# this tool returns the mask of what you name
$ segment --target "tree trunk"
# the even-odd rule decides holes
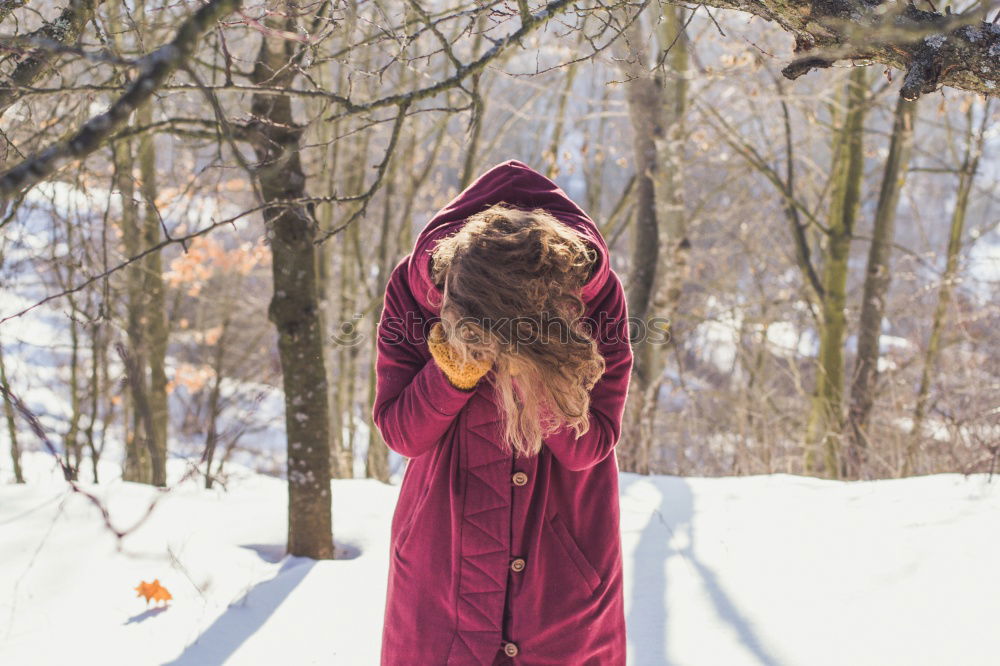
[[[923,431],[935,367],[940,351],[942,335],[954,284],[959,271],[958,262],[970,196],[981,156],[989,111],[988,102],[983,109],[983,122],[977,134],[973,129],[973,112],[976,105],[970,104],[967,112],[968,128],[965,151],[950,228],[945,270],[942,277],[929,340],[925,353],[922,374],[915,405],[912,428],[908,440],[902,475],[907,476],[917,471],[917,455]]]
[[[213,359],[213,371],[214,377],[207,404],[207,411],[208,423],[206,429],[205,447],[202,456],[205,466],[205,488],[210,490],[213,486],[215,475],[213,471],[213,464],[218,444],[218,422],[221,411],[221,385],[226,375],[225,358],[225,353],[228,342],[228,334],[231,324],[231,319],[227,313],[221,324],[221,333],[215,344]]]
[[[2,347],[0,347],[0,384],[3,388],[3,394],[4,412],[10,443],[10,452],[16,484],[24,484],[25,482],[21,465],[21,457],[19,445],[17,437],[17,429],[15,419],[14,408],[9,398],[9,385],[7,379]]]
[[[103,316],[93,318],[90,327],[90,346],[91,370],[88,385],[88,394],[90,401],[87,426],[84,430],[85,440],[90,453],[90,457],[93,483],[99,483],[98,463],[103,451],[103,444],[99,448],[96,443],[94,429],[100,415],[99,410],[100,405],[108,403],[108,396],[103,388],[108,386],[107,377],[107,349],[106,345],[107,337],[105,333],[107,326]],[[102,441],[107,429],[107,423],[111,421],[111,409],[109,408],[102,421]],[[103,305],[98,310],[103,313]],[[101,381],[104,376],[105,381]]]
[[[866,70],[859,67],[851,71],[844,93],[844,121],[838,133],[833,159],[833,184],[827,236],[823,259],[823,292],[819,334],[820,345],[816,368],[815,384],[805,438],[805,467],[810,474],[821,470],[831,478],[842,477],[840,439],[843,428],[842,402],[844,379],[843,348],[846,329],[846,286],[851,239],[859,205],[863,168],[863,126],[867,87]],[[822,453],[822,469],[817,458],[818,448]]]
[[[483,117],[486,111],[485,104],[486,96],[481,93],[480,86],[481,71],[471,75],[472,102],[471,120],[468,132],[469,136],[465,143],[465,153],[460,181],[460,189],[464,189],[471,183],[480,151],[480,144],[483,122]],[[471,53],[478,53],[486,30],[485,13],[481,13],[478,18],[474,41],[471,46]]]
[[[865,471],[870,442],[867,431],[878,379],[879,341],[887,294],[890,282],[890,260],[898,201],[907,174],[913,134],[913,124],[917,102],[899,98],[896,105],[892,137],[883,175],[870,244],[861,306],[856,359],[851,390],[851,400],[848,414],[850,439],[846,453],[846,471],[849,477],[860,477]]]
[[[317,277],[318,295],[323,314],[324,332],[332,342],[339,340],[342,311],[339,306],[338,284],[336,280],[337,252],[342,249],[342,236],[320,244],[317,250],[319,256]],[[340,363],[339,345],[333,344],[331,353],[325,355],[328,382],[330,474],[332,478],[349,478],[353,475],[343,461],[343,413],[340,407],[338,375]],[[317,177],[318,187],[335,192],[340,186],[337,175],[341,173],[340,148],[348,139],[335,140],[342,132],[344,124],[350,120],[337,120],[316,125],[317,144],[324,147],[324,153],[319,165]],[[321,88],[342,89],[345,84],[345,68],[337,67],[333,81],[327,83],[326,78],[331,68],[318,68],[315,75]],[[334,207],[324,205],[317,214],[317,219],[322,229],[334,228]],[[348,11],[344,25],[344,36],[353,35],[355,15]]]
[[[265,209],[264,214],[271,246],[274,293],[267,314],[277,328],[286,409],[288,497],[288,554],[316,559],[330,559],[334,556],[331,513],[327,383],[323,324],[318,296],[316,226],[311,209],[302,205],[286,204]],[[298,148],[303,128],[294,122],[290,96],[255,93],[252,97],[252,122],[248,125],[249,137],[259,161],[254,170],[264,202],[305,197],[305,178]],[[292,85],[297,71],[295,42],[275,33],[263,33],[252,76],[253,83],[274,88]],[[294,8],[289,2],[284,22],[270,14],[265,21],[274,28],[295,33]]]
[[[389,274],[391,270],[389,250],[394,207],[396,161],[392,160],[385,175],[386,182],[383,188],[384,202],[379,236],[377,274],[375,287],[373,293],[384,294]],[[366,461],[366,477],[388,482],[390,478],[388,448],[374,424],[370,410],[365,409],[368,438]],[[368,390],[366,404],[374,404],[376,381],[377,335],[371,335],[370,346],[373,362],[368,364]],[[381,297],[374,308],[370,321],[374,324],[381,316],[382,304]]]
[[[480,74],[476,74],[471,77],[471,84],[473,92],[472,107],[472,117],[466,141],[462,172],[459,184],[459,190],[465,189],[471,183],[477,161],[482,127],[482,118],[486,111],[484,98],[480,91]]]
[[[370,322],[379,322],[384,305],[382,300],[390,271],[404,249],[412,246],[410,235],[412,214],[419,191],[430,175],[435,164],[447,131],[447,117],[438,123],[438,130],[428,153],[417,160],[416,153],[418,142],[417,130],[413,131],[400,160],[407,176],[403,181],[405,189],[401,206],[396,202],[390,205],[393,181],[387,185],[385,220],[388,224],[390,211],[400,208],[401,213],[394,225],[383,227],[383,236],[380,242],[380,272],[374,291],[378,300],[373,307]],[[389,450],[380,433],[373,423],[371,409],[364,409],[369,433],[369,476],[385,481],[389,479]],[[373,405],[376,385],[377,335],[371,337],[371,350],[368,377],[368,405]],[[389,167],[393,169],[398,160],[393,159]]]
[[[684,122],[687,104],[686,75],[688,60],[686,37],[682,34],[684,9],[668,5],[657,37],[662,49],[670,48],[664,69],[670,74],[666,81],[649,73],[638,19],[629,28],[629,52],[623,61],[627,77],[626,96],[633,132],[637,208],[632,239],[632,263],[627,296],[630,317],[643,323],[639,339],[633,342],[635,359],[619,455],[623,470],[646,474],[651,471],[657,401],[669,349],[664,320],[670,320],[678,302],[686,270],[688,248],[682,186]]]
[[[165,366],[169,332],[166,318],[165,293],[162,266],[162,256],[160,250],[148,253],[142,260],[144,305],[143,316],[149,377],[148,400],[153,429],[151,440],[153,444],[153,485],[165,487],[169,415],[168,408],[167,380]],[[144,215],[143,234],[143,249],[153,247],[162,241],[161,224],[155,204],[158,193],[156,174],[156,153],[153,133],[144,133],[138,141],[138,154]],[[152,125],[152,104],[148,101],[136,110],[136,125],[141,126]],[[143,3],[138,3],[137,14],[143,15]]]
[[[69,426],[64,441],[64,449],[72,480],[78,480],[83,460],[83,450],[80,440],[81,405],[79,384],[80,366],[81,362],[80,357],[80,314],[74,294],[71,292],[66,295],[70,313],[69,330],[70,336],[69,383],[68,387],[70,406]],[[55,244],[53,244],[53,264],[62,287],[66,289],[77,282],[73,256],[69,255],[66,262],[66,275],[62,277],[56,252]],[[77,246],[74,236],[74,223],[70,220],[66,225],[66,246],[70,252]]]
[[[544,159],[548,164],[546,168],[546,176],[551,179],[555,179],[559,173],[559,156],[565,123],[566,112],[573,85],[578,68],[578,63],[574,62],[567,67],[564,79],[564,88],[558,99],[555,115],[555,122],[548,148],[544,154]]]
[[[149,451],[148,438],[154,434],[147,429],[145,392],[145,361],[142,319],[144,300],[141,262],[136,262],[123,269],[126,297],[126,331],[127,343],[125,348],[117,347],[125,368],[131,412],[127,428],[125,457],[122,480],[144,483],[152,483],[152,461]],[[133,162],[130,141],[126,139],[112,143],[112,150],[116,167],[115,186],[120,193],[122,207],[120,221],[125,256],[136,256],[140,251],[140,234],[137,221],[138,216],[134,198],[134,182],[131,175]]]

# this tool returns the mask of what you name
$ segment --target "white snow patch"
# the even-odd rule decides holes
[[[619,486],[630,665],[677,664],[856,666],[961,664],[979,666],[995,665],[1000,643],[994,620],[999,616],[1000,562],[1000,481],[950,474],[871,482],[836,482],[781,474],[734,478],[644,477],[623,472]],[[225,487],[206,490],[195,480],[173,488],[118,552],[96,509],[80,495],[69,493],[49,455],[32,451],[24,456],[29,485],[10,485],[6,465],[0,471],[0,627],[0,664],[77,663],[82,645],[100,649],[89,656],[103,664],[378,664],[389,550],[389,527],[399,487],[368,480],[333,481],[334,539],[347,557],[327,562],[284,556],[287,484],[233,465]],[[100,467],[105,483],[85,487],[108,503],[114,524],[126,527],[139,519],[157,490],[117,479],[118,465],[107,462]],[[163,609],[148,607],[132,588],[157,577],[175,598]],[[171,485],[184,473],[184,460],[170,460]]]

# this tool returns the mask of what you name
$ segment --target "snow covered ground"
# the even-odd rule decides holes
[[[1000,662],[1000,479],[943,475],[891,481],[841,483],[784,475],[713,479],[621,475],[621,499],[630,664],[687,666],[794,665],[992,665]],[[286,493],[284,482],[233,466],[227,489],[203,490],[193,480],[167,493],[139,529],[125,538],[120,551],[93,504],[68,490],[51,457],[39,452],[24,455],[29,485],[17,486],[0,470],[0,665],[71,663],[203,665],[214,664],[377,664],[388,549],[388,528],[398,489],[368,480],[334,481],[335,537],[344,559],[320,562],[284,556]],[[141,518],[156,489],[116,480],[85,488],[107,501],[114,526],[126,528]],[[174,596],[168,607],[147,606],[132,588],[156,577]],[[171,460],[171,480],[184,475],[183,460]],[[118,476],[117,464],[106,463],[104,479]]]

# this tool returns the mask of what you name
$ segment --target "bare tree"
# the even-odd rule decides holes
[[[980,164],[989,116],[989,101],[984,106],[979,128],[975,130],[974,105],[970,104],[967,110],[967,129],[965,137],[965,150],[959,174],[958,188],[952,214],[945,260],[945,268],[941,279],[936,306],[933,315],[930,336],[924,353],[922,369],[913,415],[913,421],[902,472],[904,476],[914,473],[917,467],[917,452],[923,433],[938,356],[941,351],[943,333],[959,268],[959,258],[973,184]]]
[[[666,338],[667,328],[659,322],[673,318],[685,277],[690,243],[686,234],[686,214],[683,195],[685,119],[688,104],[686,82],[688,59],[683,10],[669,5],[662,17],[650,16],[662,55],[654,65],[654,72],[648,71],[644,34],[636,15],[626,31],[628,51],[623,57],[627,101],[631,120],[636,172],[636,212],[632,245],[632,262],[627,291],[630,316],[648,326],[657,326],[656,330],[645,330],[636,343],[633,385],[630,389],[621,457],[624,469],[649,474],[655,432],[654,421],[669,348]]]
[[[833,181],[823,257],[821,316],[819,334],[820,342],[813,393],[805,437],[805,467],[810,472],[821,470],[827,475],[836,478],[842,475],[841,437],[843,426],[842,406],[844,382],[844,341],[847,329],[846,314],[846,290],[851,244],[857,217],[863,173],[863,143],[864,114],[868,96],[866,70],[859,68],[852,71],[844,91],[840,126],[836,135],[831,170]]]
[[[328,560],[334,556],[331,512],[327,386],[324,337],[321,323],[316,266],[318,251],[313,241],[318,230],[310,208],[304,205],[267,207],[263,212],[269,231],[272,258],[274,294],[267,313],[277,329],[283,380],[286,415],[289,511],[287,549],[290,554]],[[252,100],[252,122],[247,132],[259,160],[254,170],[265,203],[303,198],[307,184],[298,150],[302,130],[293,118],[291,98],[285,95],[254,93]],[[257,85],[279,88],[292,86],[298,72],[295,65],[305,52],[279,34],[263,33],[252,79]],[[267,17],[266,25],[276,31],[295,31],[295,3],[287,2],[285,18]]]
[[[890,280],[890,260],[899,196],[908,170],[917,102],[900,97],[896,104],[890,144],[881,183],[870,242],[859,318],[857,351],[850,394],[848,445],[846,452],[846,471],[849,476],[857,477],[868,470],[867,450],[872,446],[866,431],[875,396],[875,389],[878,379],[879,343]]]

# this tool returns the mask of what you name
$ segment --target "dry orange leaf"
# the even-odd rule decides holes
[[[150,600],[161,601],[165,602],[172,599],[172,596],[167,589],[160,584],[158,579],[154,579],[150,584],[144,581],[134,588],[138,592],[137,596],[145,596],[148,605]]]

